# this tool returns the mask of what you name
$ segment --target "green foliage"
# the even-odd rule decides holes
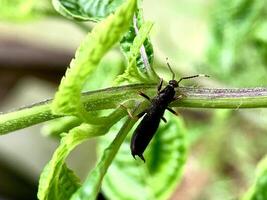
[[[119,200],[133,200],[138,199],[143,200],[164,199],[168,199],[173,192],[181,177],[182,170],[185,163],[187,151],[187,147],[185,135],[186,131],[184,127],[183,122],[180,118],[171,118],[167,124],[162,124],[158,130],[150,145],[145,152],[146,161],[145,165],[141,160],[137,161],[133,159],[130,153],[130,134],[124,142],[104,179],[102,189],[105,195],[108,199]],[[104,136],[104,140],[101,140],[99,154],[102,155],[102,149],[107,146],[108,143],[117,132],[119,126],[116,126],[111,129],[111,134]]]
[[[142,11],[140,8],[137,11],[137,16],[135,16],[132,24],[129,29],[129,31],[125,34],[120,43],[122,52],[123,52],[128,62],[128,67],[125,73],[117,78],[115,82],[118,83],[125,81],[131,82],[135,82],[160,81],[157,75],[154,71],[152,67],[153,63],[153,48],[151,43],[149,39],[149,33],[152,27],[152,22],[144,22]],[[141,52],[142,50],[142,56]]]
[[[208,58],[207,63],[209,66],[209,73],[213,73],[217,78],[232,87],[243,87],[262,86],[267,84],[265,76],[267,64],[266,60],[267,50],[266,12],[267,14],[266,0],[256,0],[252,1],[248,0],[222,0],[215,3],[213,8],[214,12],[210,15],[211,23],[211,42],[208,51]],[[238,117],[233,117],[235,113],[229,113],[229,120],[214,120],[213,127],[210,131],[217,136],[208,135],[209,142],[202,141],[204,144],[209,145],[209,150],[213,153],[204,154],[206,159],[212,159],[212,169],[217,169],[218,179],[226,182],[225,187],[225,193],[219,198],[217,194],[222,187],[218,187],[218,192],[213,192],[214,196],[209,198],[212,199],[225,199],[227,195],[233,195],[233,190],[240,189],[240,176],[242,176],[242,182],[248,182],[256,158],[266,151],[266,142],[260,142],[256,140],[265,141],[266,133],[265,127],[262,132],[256,129],[260,126],[265,123],[258,118],[259,112],[254,117],[250,111],[250,118],[244,117],[248,113],[243,113]],[[267,188],[264,178],[264,173],[258,173],[255,182],[243,199],[267,199],[265,192]],[[260,117],[264,118],[263,114],[266,111],[262,110]],[[231,173],[233,180],[229,180],[229,172]],[[254,125],[253,131],[246,126],[253,126]],[[207,190],[214,191],[211,185]],[[246,123],[239,122],[247,118]],[[247,136],[252,132],[254,137]],[[257,118],[257,124],[252,119]],[[256,136],[257,132],[262,133]],[[243,133],[249,133],[248,135]]]
[[[121,128],[120,130],[113,141],[104,151],[102,155],[98,164],[97,165],[88,176],[85,182],[81,188],[72,196],[71,200],[95,200],[99,192],[101,186],[102,180],[107,171],[107,170],[119,149],[120,146],[124,140],[127,135],[127,134],[134,124],[136,120],[128,119]]]
[[[42,192],[42,191],[41,187],[38,194],[38,199],[58,199],[60,200],[69,199],[72,194],[80,187],[80,179],[75,175],[73,171],[68,168],[65,163],[60,166],[60,170],[53,174],[55,176],[53,182],[50,182],[49,188],[46,192]],[[43,182],[41,182],[42,180],[46,180],[49,175],[50,172],[49,163],[44,170],[41,177],[39,187],[42,186]],[[59,192],[56,191],[61,191]]]
[[[124,4],[113,14],[95,26],[91,33],[89,33],[76,52],[75,59],[72,60],[64,78],[62,80],[58,91],[55,96],[52,107],[52,111],[56,114],[66,115],[75,115],[81,118],[82,120],[87,121],[88,119],[85,109],[83,107],[81,100],[81,91],[84,84],[90,74],[94,71],[101,59],[106,53],[122,36],[129,26],[136,8],[136,0],[129,0]]]
[[[76,146],[92,137],[100,136],[108,132],[108,131],[113,124],[117,122],[120,118],[124,116],[124,112],[120,110],[116,110],[107,117],[105,119],[101,124],[97,125],[88,124],[84,123],[70,130],[69,133],[63,135],[61,142],[59,146],[54,153],[52,158],[43,171],[41,175],[39,183],[38,198],[41,200],[47,200],[51,199],[58,200],[65,199],[66,195],[71,195],[67,189],[67,191],[61,190],[62,186],[62,180],[70,179],[66,183],[67,185],[74,180],[73,176],[70,170],[66,169],[65,162],[66,159],[69,154]],[[75,182],[74,185],[78,185],[80,183]],[[63,170],[69,173],[64,174]],[[57,191],[61,191],[60,193]],[[63,192],[67,192],[66,194]]]
[[[66,171],[65,160],[67,156],[71,151],[74,148],[79,144],[88,139],[91,134],[93,136],[94,133],[98,134],[98,132],[92,128],[96,128],[86,124],[81,124],[81,125],[73,129],[61,139],[60,146],[56,150],[52,158],[48,164],[47,164],[42,173],[39,181],[38,198],[41,200],[47,200],[52,199],[59,200],[67,196],[66,191],[70,196],[68,190],[64,191],[60,190],[62,182],[62,179],[66,180],[69,176],[72,178],[67,181],[70,182],[73,180],[71,173],[64,174],[63,171]],[[79,184],[76,181],[74,184],[75,185]]]
[[[57,119],[56,119],[46,124],[42,127],[42,132],[44,135],[58,137],[63,133],[67,133],[68,132],[73,128],[80,125],[82,123],[80,119],[76,118],[78,117],[66,116],[68,117],[64,117]]]
[[[254,35],[254,43],[259,52],[259,55],[262,62],[266,67],[267,65],[267,24],[265,20],[261,20],[261,22],[260,22],[255,30]],[[267,8],[265,8],[265,13],[267,12]]]
[[[121,52],[116,52],[112,51],[104,57],[101,61],[98,68],[95,71],[92,76],[91,76],[87,79],[85,84],[83,88],[83,91],[96,90],[102,88],[106,88],[111,86],[115,78],[120,74],[121,74],[124,69],[124,63],[122,59]],[[103,76],[103,74],[107,75],[109,76]],[[110,67],[113,66],[115,67]]]
[[[148,69],[145,68],[142,70],[146,72],[141,74],[138,70],[140,66],[137,65],[138,56],[140,60],[140,49],[145,41],[152,27],[152,23],[146,22],[141,27],[137,36],[135,37],[129,50],[129,53],[124,47],[125,51],[128,62],[128,66],[125,72],[116,79],[115,82],[118,83],[122,82],[126,80],[129,82],[150,82],[154,80],[149,77],[149,72],[152,70],[148,68]],[[127,41],[123,41],[124,46]]]
[[[31,19],[34,19],[41,16],[54,12],[52,6],[50,2],[50,0],[23,0],[0,0],[0,19],[2,19],[12,21],[23,21]]]
[[[118,61],[119,58],[116,54],[112,53],[106,57],[101,61],[100,65],[95,71],[92,76],[90,76],[83,87],[83,91],[85,91],[97,89],[110,86],[110,85],[115,78],[119,73],[121,70],[120,65],[122,65],[122,62]],[[73,128],[81,124],[82,121],[78,118],[73,116],[67,116],[65,117],[60,118],[47,122],[42,128],[42,133],[47,136],[52,136],[57,137],[59,138],[61,133],[65,133],[72,129]],[[106,74],[110,75],[107,77],[102,74]],[[117,66],[112,68],[110,66]],[[97,113],[93,113],[96,114],[97,116]]]
[[[258,31],[262,25],[266,16],[266,1],[258,0],[253,1],[249,0],[223,0],[221,1],[217,1],[214,8],[215,10],[211,17],[212,21],[211,22],[211,42],[208,51],[208,63],[210,66],[210,70],[218,76],[222,80],[227,80],[228,84],[230,80],[236,86],[242,85],[243,80],[247,80],[249,75],[254,72],[256,65],[260,75],[255,74],[254,80],[256,86],[259,82],[265,82],[261,75],[265,70],[265,66],[262,65],[262,60],[266,60],[264,54],[266,47],[262,41],[259,41],[255,35],[259,35]],[[257,54],[260,47],[263,49],[263,55]],[[237,78],[237,77],[240,77],[240,83]],[[260,38],[265,37],[261,35]]]
[[[253,185],[248,191],[245,195],[242,200],[260,200],[267,199],[267,157],[266,155],[258,165],[256,173],[256,178]]]
[[[109,50],[128,28],[133,16],[136,6],[136,1],[128,1],[117,10],[114,14],[100,22],[86,38],[77,51],[75,57],[72,61],[65,77],[62,81],[52,105],[52,109],[54,113],[64,115],[74,115],[87,122],[82,124],[77,127],[72,127],[81,122],[73,118],[67,119],[62,118],[66,124],[47,131],[56,134],[60,131],[69,130],[69,132],[62,137],[60,145],[54,153],[53,157],[44,170],[41,176],[40,181],[38,195],[38,199],[62,199],[66,198],[77,199],[95,199],[99,191],[101,185],[102,179],[106,172],[121,143],[131,127],[134,125],[134,121],[129,121],[125,126],[130,128],[123,127],[109,148],[105,152],[96,168],[92,171],[83,185],[73,194],[74,190],[78,187],[79,182],[73,182],[77,187],[73,187],[74,189],[67,192],[62,189],[62,179],[67,180],[66,183],[74,181],[72,174],[65,166],[65,159],[74,147],[91,137],[101,135],[106,133],[112,125],[122,117],[122,110],[115,111],[114,116],[101,118],[90,117],[83,107],[80,94],[84,84],[88,80],[88,76],[94,71],[100,60],[105,54]],[[148,33],[151,28],[151,23],[150,26],[146,25],[146,31],[141,30],[138,39],[139,50],[135,44],[135,54],[137,54]],[[131,54],[131,58],[135,63],[136,58]],[[58,191],[62,191],[59,195]],[[116,114],[117,111],[121,114]],[[88,122],[94,124],[87,124]],[[65,170],[67,173],[63,174]]]
[[[222,0],[215,3],[214,8],[215,12],[210,16],[211,22],[211,42],[208,51],[208,57],[209,73],[214,73],[219,80],[223,81],[232,87],[243,87],[262,86],[267,84],[265,76],[267,64],[266,60],[267,52],[267,45],[266,12],[267,14],[266,0],[256,0],[252,1],[248,0]],[[262,110],[260,116],[257,112],[253,117],[253,112],[249,112],[250,118],[244,117],[248,113],[243,113],[238,117],[231,113],[228,120],[216,120],[212,123],[215,130],[219,131],[210,130],[217,135],[216,142],[209,134],[208,138],[209,142],[203,142],[213,147],[211,151],[214,156],[205,153],[205,157],[212,159],[212,168],[221,169],[219,177],[220,180],[224,179],[227,183],[225,187],[228,195],[233,192],[228,188],[234,188],[233,191],[240,187],[240,175],[243,179],[242,182],[247,182],[253,169],[254,159],[266,151],[266,142],[260,142],[256,140],[266,141],[266,128],[263,127],[263,132],[255,129],[266,123],[261,120],[264,116],[265,111]],[[259,168],[264,169],[263,164],[260,164],[257,171],[257,177],[253,185],[242,199],[266,199],[267,186],[265,181],[266,177],[264,170],[259,170]],[[225,178],[227,172],[233,173],[234,180],[229,181],[229,175]],[[246,132],[253,133],[253,137],[249,137]],[[246,126],[253,126],[254,125],[253,131]],[[247,118],[246,123],[239,122]],[[218,198],[217,192],[213,192],[216,198]],[[257,123],[250,119],[257,118]],[[226,199],[225,194],[221,199]],[[238,130],[234,127],[238,127],[242,130]],[[257,132],[262,133],[256,136]],[[223,171],[225,167],[228,171]],[[219,125],[224,122],[223,126]],[[239,176],[239,179],[235,176]],[[213,190],[209,188],[209,191]]]
[[[70,196],[68,190],[64,191],[60,190],[62,182],[61,179],[67,180],[69,176],[72,178],[67,181],[69,182],[73,179],[70,173],[64,175],[63,171],[66,171],[65,160],[67,156],[71,151],[74,148],[79,144],[86,140],[91,136],[91,138],[95,134],[101,134],[100,131],[103,127],[97,127],[91,126],[87,124],[81,124],[81,125],[73,129],[61,139],[61,143],[55,152],[51,160],[47,165],[43,171],[40,178],[38,194],[38,198],[42,200],[48,199],[53,199],[58,200],[62,199],[68,195],[63,193],[67,192]],[[75,185],[79,184],[76,182]],[[61,191],[60,193],[56,191]]]
[[[89,0],[85,1],[65,0],[53,0],[53,4],[55,8],[59,13],[68,18],[77,20],[90,21],[99,21],[115,11],[124,1],[125,0]]]
[[[199,123],[193,131],[188,131],[184,128],[183,121],[179,118],[173,118],[159,128],[151,143],[145,152],[146,163],[133,159],[130,153],[130,131],[137,120],[128,118],[125,122],[122,118],[126,115],[126,111],[118,107],[121,102],[137,114],[148,105],[144,102],[138,107],[141,98],[137,98],[137,92],[148,85],[138,86],[131,90],[122,91],[129,86],[103,90],[89,99],[81,98],[81,92],[108,86],[115,80],[115,84],[144,83],[157,83],[159,79],[153,68],[154,53],[149,36],[153,23],[144,21],[140,1],[134,0],[78,0],[53,0],[54,7],[60,14],[72,20],[97,22],[94,28],[85,38],[78,49],[61,83],[51,107],[52,113],[46,104],[36,108],[35,115],[26,111],[8,114],[0,117],[0,122],[6,126],[0,126],[0,134],[6,133],[6,128],[12,124],[12,130],[27,126],[26,121],[41,122],[41,118],[50,119],[59,118],[44,127],[43,131],[46,135],[58,137],[60,144],[54,153],[52,158],[43,171],[40,178],[38,196],[39,200],[92,200],[96,199],[100,189],[110,199],[126,200],[130,199],[153,200],[169,199],[181,177],[187,156],[188,140],[187,134],[195,131],[195,135],[188,138],[191,144],[196,143],[209,131],[213,133],[207,140],[205,150],[212,150],[205,153],[207,162],[213,163],[213,168],[219,168],[225,164],[226,160],[231,170],[242,156],[248,160],[249,155],[243,156],[249,144],[235,134],[225,136],[225,129],[231,122],[232,111],[218,111],[213,117],[212,125],[205,123]],[[262,83],[267,83],[266,78],[261,75],[266,71],[267,58],[267,47],[266,0],[222,0],[215,3],[216,10],[212,18],[212,33],[207,63],[211,72],[218,75],[223,80],[231,80],[236,84],[243,84],[243,80],[249,80],[252,74],[256,84],[260,79]],[[96,167],[88,175],[83,184],[72,170],[67,167],[66,159],[74,148],[87,140],[101,135],[100,141],[99,156]],[[49,0],[27,0],[23,1],[13,0],[0,0],[0,18],[7,20],[24,20],[54,14]],[[267,185],[267,158],[259,164],[255,182],[242,199],[247,200],[254,200],[267,199],[266,189]],[[125,67],[116,57],[112,62],[103,58],[119,40],[121,53],[126,57]],[[220,189],[210,186],[216,191],[223,191],[222,197],[216,194],[216,198],[224,199],[230,195],[230,184],[223,181],[218,184]],[[229,161],[228,154],[224,152],[230,143],[237,148],[232,149],[235,159]],[[225,107],[236,101],[249,104],[246,97],[236,98],[235,93],[231,103],[226,100]],[[212,101],[207,94],[208,98],[200,102],[197,97],[192,102],[204,105]],[[150,85],[149,92],[156,93],[156,86],[153,92]],[[239,168],[243,170],[249,165],[243,165]],[[242,76],[242,82],[238,81],[237,76]],[[20,115],[20,121],[16,119],[15,114]],[[114,108],[114,111],[106,111],[107,108]],[[256,107],[255,101],[251,101],[251,105]],[[266,95],[258,101],[265,101]],[[88,106],[92,109],[87,113]],[[120,89],[120,95],[115,92]],[[260,72],[255,75],[254,71]],[[231,129],[231,133],[236,130]]]
[[[63,164],[59,175],[58,182],[58,188],[52,189],[52,190],[56,191],[60,191],[58,194],[52,197],[49,197],[49,199],[69,199],[72,194],[81,186],[80,181],[80,180],[74,173],[74,172],[67,167],[66,164]],[[58,190],[55,190],[56,189]]]
[[[259,24],[259,25],[255,31],[255,35],[254,35],[256,39],[257,40],[264,43],[267,43],[267,22],[265,21],[263,21],[263,22]]]

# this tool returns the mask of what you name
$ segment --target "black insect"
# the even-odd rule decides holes
[[[177,81],[175,79],[175,75],[170,66],[168,62],[167,65],[170,70],[172,74],[172,80],[170,80],[168,84],[165,88],[161,90],[163,82],[162,78],[157,88],[158,94],[152,99],[145,94],[141,92],[139,94],[151,102],[151,104],[149,108],[140,113],[137,117],[140,118],[144,115],[142,120],[135,130],[131,139],[131,152],[133,157],[138,156],[145,162],[143,155],[143,153],[156,132],[161,119],[166,123],[167,121],[163,116],[166,109],[172,113],[176,115],[178,114],[168,106],[171,102],[182,97],[180,96],[176,96],[175,88],[179,87],[179,84],[182,80],[194,78],[202,76],[209,77],[206,75],[197,75],[179,78],[181,79]]]

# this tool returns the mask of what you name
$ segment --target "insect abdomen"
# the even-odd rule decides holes
[[[159,125],[161,117],[163,116],[164,110],[161,112],[157,112],[157,115],[150,115],[150,113],[147,113],[142,120],[138,126],[133,134],[131,141],[131,152],[134,158],[136,155],[139,156],[144,162],[145,160],[143,156],[143,153],[151,140],[156,132],[157,129]]]

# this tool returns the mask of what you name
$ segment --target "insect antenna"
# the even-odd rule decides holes
[[[203,74],[199,74],[197,75],[189,76],[180,78],[178,82],[177,81],[178,85],[182,80],[195,78],[200,77],[210,77],[210,76]]]
[[[177,82],[179,84],[182,80],[195,78],[200,77],[211,77],[209,75],[201,74],[196,74],[198,75],[189,76],[180,78]],[[168,67],[172,74],[172,80],[176,79],[175,78],[175,74],[170,65],[168,61],[168,58],[166,58],[166,62]]]
[[[166,62],[168,67],[172,74],[172,80],[176,79],[175,78],[175,74],[172,69],[168,61],[168,58],[166,58]]]

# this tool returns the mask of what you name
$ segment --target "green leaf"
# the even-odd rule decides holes
[[[52,109],[53,113],[57,114],[66,115],[75,115],[79,117],[86,122],[87,118],[87,114],[85,110],[81,101],[81,91],[84,84],[88,77],[94,71],[101,59],[114,44],[119,41],[122,36],[129,26],[132,20],[133,14],[136,8],[136,0],[127,0],[122,6],[118,8],[116,12],[104,20],[97,24],[94,28],[91,33],[88,34],[76,52],[75,57],[70,64],[70,68],[66,71],[66,75],[62,80],[58,91],[52,104]]]
[[[182,120],[179,118],[171,118],[167,124],[162,124],[145,152],[146,163],[144,163],[140,160],[133,159],[130,150],[130,137],[124,142],[115,159],[109,169],[103,181],[102,189],[106,197],[113,200],[154,200],[152,199],[161,200],[168,199],[175,189],[181,177],[186,158],[187,147],[185,137],[185,129]],[[101,140],[101,147],[106,146],[106,144],[110,139],[111,134],[105,136],[103,140]]]
[[[61,14],[66,17],[71,19],[87,21],[98,21],[104,18],[115,11],[125,0],[85,0],[87,1],[81,0],[53,0],[53,4],[55,9]]]
[[[214,70],[217,70],[217,74],[227,73],[235,71],[232,68],[242,59],[241,63],[245,63],[241,55],[244,55],[246,49],[244,45],[247,44],[250,38],[253,37],[253,31],[258,21],[264,18],[263,14],[266,1],[256,0],[253,1],[249,0],[222,0],[216,2],[216,12],[211,17],[213,21],[212,24],[212,42],[208,53],[209,59]]]
[[[68,132],[73,128],[80,125],[82,123],[81,120],[76,117],[68,116],[60,118],[51,121],[45,124],[42,128],[42,133],[47,136],[60,137],[61,134],[64,133]]]
[[[152,27],[152,23],[148,22],[144,24],[143,24],[138,34],[134,39],[131,44],[131,46],[129,52],[126,52],[127,57],[128,61],[128,65],[126,71],[115,80],[116,83],[119,83],[123,81],[124,80],[128,80],[128,82],[135,82],[139,80],[139,81],[144,82],[148,81],[142,74],[138,72],[137,64],[136,61],[138,56],[140,56],[140,49],[147,37]]]
[[[71,194],[70,193],[64,194],[64,188],[62,185],[62,180],[70,179],[70,181],[74,180],[73,175],[71,175],[70,171],[65,169],[65,161],[70,152],[78,145],[83,142],[92,137],[99,136],[107,133],[111,126],[123,117],[125,116],[125,111],[121,109],[117,109],[108,116],[99,118],[100,122],[99,124],[89,124],[83,123],[79,126],[74,128],[67,133],[64,134],[62,138],[59,146],[54,153],[52,158],[45,168],[42,173],[39,181],[38,198],[41,200],[64,200],[67,198],[61,198]],[[64,174],[64,170],[69,173]]]
[[[71,200],[94,200],[96,199],[99,192],[101,186],[102,180],[107,171],[107,170],[118,151],[127,134],[132,127],[135,123],[137,121],[128,118],[128,119],[124,124],[118,133],[113,141],[104,151],[96,167],[91,171],[86,180],[82,186],[71,198]]]
[[[43,171],[41,175],[39,183],[38,198],[41,200],[64,200],[67,198],[60,198],[66,196],[67,194],[69,195],[67,199],[73,194],[68,192],[66,195],[65,193],[66,191],[61,189],[64,185],[63,180],[69,179],[70,176],[70,181],[73,180],[73,176],[68,172],[70,171],[65,169],[65,161],[68,155],[76,146],[85,141],[89,138],[95,136],[105,134],[108,130],[110,126],[98,125],[91,125],[83,123],[79,126],[73,129],[66,135],[61,139],[61,143],[53,155],[51,161],[47,165]],[[64,173],[65,170],[69,173]]]
[[[243,200],[263,200],[267,199],[267,157],[266,155],[258,165],[256,172],[256,178],[253,185],[252,186],[245,195],[242,199]]]
[[[99,66],[94,73],[86,82],[83,88],[83,91],[93,90],[97,90],[101,88],[106,88],[111,86],[115,78],[124,71],[124,64],[121,58],[121,53],[117,51],[110,51],[101,61],[99,65]],[[114,66],[115,67],[110,67],[110,66]],[[109,75],[107,76],[104,75]]]
[[[62,200],[69,199],[73,192],[74,192],[81,186],[80,181],[78,177],[69,169],[67,167],[65,163],[63,163],[61,167],[61,170],[56,174],[54,175],[57,175],[53,178],[58,180],[56,181],[51,182],[49,186],[50,190],[43,194],[41,189],[39,189],[38,194],[38,198],[41,200],[41,199],[45,199]],[[41,174],[42,181],[45,181],[44,177],[49,177],[50,167],[48,164],[43,171],[42,176]],[[41,185],[44,182],[40,182]]]
[[[255,39],[265,43],[266,45],[267,41],[267,22],[265,21],[263,21],[257,28],[254,32],[255,32]]]
[[[63,164],[63,165],[58,178],[58,190],[57,196],[50,197],[49,199],[60,199],[62,200],[69,199],[74,192],[81,186],[80,180],[74,173],[74,172],[67,167],[66,164]],[[55,189],[57,188],[53,188],[52,190]]]
[[[90,135],[93,136],[93,134],[99,134],[98,131],[94,131],[92,126],[84,123],[79,126],[73,129],[61,139],[61,143],[54,153],[51,161],[47,164],[42,173],[39,181],[38,198],[41,200],[51,200],[49,199],[57,200],[61,200],[61,196],[65,196],[68,194],[61,194],[65,192],[59,189],[62,188],[62,184],[61,180],[67,178],[63,176],[68,176],[68,174],[64,174],[63,170],[67,171],[64,167],[66,158],[71,151],[73,149],[79,144],[88,139]]]
[[[89,78],[86,82],[83,88],[84,91],[88,91],[90,87],[91,89],[97,89],[107,87],[111,85],[114,79],[121,71],[121,70],[118,66],[122,65],[122,63],[119,57],[118,53],[113,52],[107,56],[101,61],[99,69],[98,67],[92,77]],[[52,120],[44,124],[42,128],[42,133],[47,136],[52,136],[58,138],[60,138],[61,133],[65,133],[72,129],[73,128],[81,124],[82,121],[78,118],[73,116],[65,116],[67,117],[63,117],[53,120]],[[117,66],[113,68],[109,68],[109,66]],[[107,74],[110,76],[103,76],[103,74]],[[91,115],[93,116],[94,115],[95,117],[95,113]]]
[[[116,84],[118,84],[125,81],[134,83],[139,82],[158,82],[159,79],[157,75],[154,71],[152,66],[153,64],[153,48],[150,42],[149,37],[149,33],[151,29],[153,24],[150,22],[144,22],[141,10],[139,9],[137,12],[137,17],[134,17],[133,23],[130,28],[128,32],[124,36],[120,42],[121,48],[128,62],[127,68],[124,74],[118,77],[115,81]]]
[[[67,195],[61,193],[65,192],[61,190],[62,186],[62,180],[66,178],[63,176],[69,176],[73,177],[69,172],[69,171],[64,168],[66,158],[73,149],[78,145],[90,138],[98,136],[103,135],[108,132],[111,127],[112,126],[123,117],[125,116],[125,111],[121,109],[117,109],[106,117],[97,118],[100,124],[92,124],[82,123],[81,125],[70,130],[69,133],[62,134],[62,138],[59,146],[54,153],[52,158],[46,166],[42,173],[39,181],[38,198],[41,200],[51,200],[49,199],[58,200],[64,200],[67,198],[60,198]],[[64,174],[64,170],[68,172],[67,174]]]

